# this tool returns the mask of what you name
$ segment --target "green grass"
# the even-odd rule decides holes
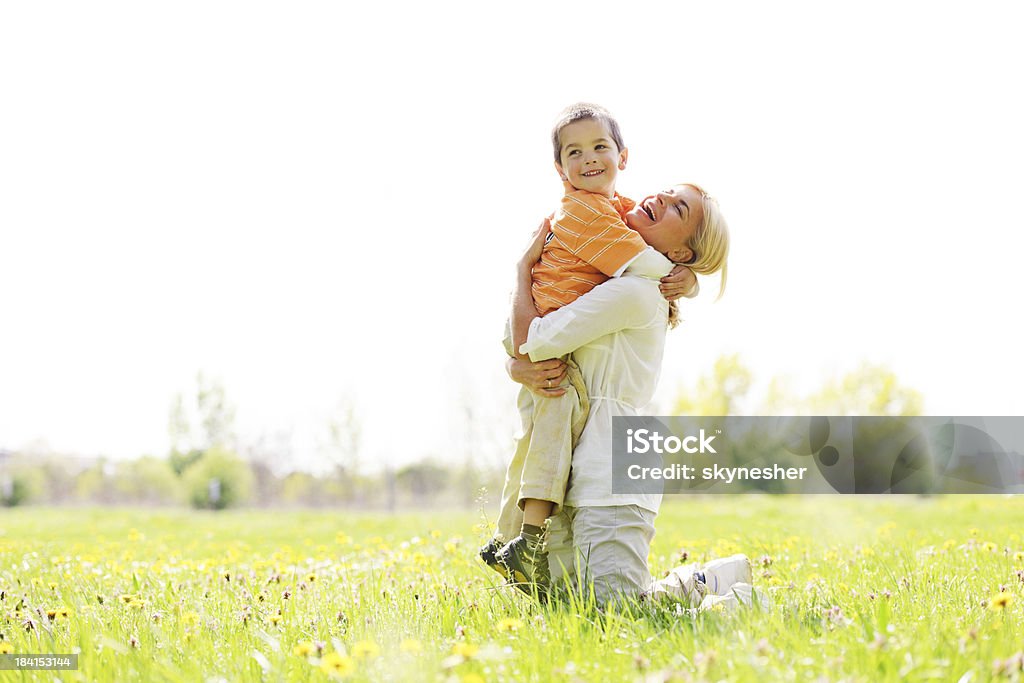
[[[665,504],[649,562],[656,576],[677,564],[684,550],[692,561],[743,551],[755,561],[755,585],[771,594],[774,609],[678,616],[672,605],[601,614],[590,607],[535,606],[476,561],[475,550],[487,535],[480,515],[469,512],[363,515],[340,512],[228,512],[218,514],[145,510],[17,509],[0,513],[0,634],[14,652],[80,653],[80,669],[59,675],[65,681],[328,680],[322,668],[332,663],[351,680],[383,681],[562,680],[809,680],[956,680],[970,671],[975,681],[992,678],[995,664],[1022,650],[1024,614],[1024,498],[990,497],[704,497]],[[2,672],[0,680],[55,680],[52,672]],[[1004,609],[992,609],[992,598],[1002,590],[1012,599]]]

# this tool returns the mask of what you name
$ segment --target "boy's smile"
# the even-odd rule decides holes
[[[558,135],[561,143],[560,162],[556,167],[561,175],[566,176],[570,184],[577,189],[604,195],[610,198],[614,195],[617,172],[625,167],[628,150],[618,150],[610,132],[604,123],[595,119],[582,119],[563,127]]]

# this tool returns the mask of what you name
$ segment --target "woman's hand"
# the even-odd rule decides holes
[[[550,220],[545,218],[533,235],[530,243],[521,258],[519,264],[521,268],[526,268],[531,269],[540,259],[543,248],[550,230]]]
[[[511,379],[525,386],[537,395],[544,397],[556,397],[564,394],[567,390],[559,386],[566,376],[567,366],[565,362],[559,359],[553,359],[537,362],[532,362],[528,360],[509,358],[506,364],[506,369]]]
[[[662,294],[667,301],[673,301],[683,297],[691,297],[696,295],[697,291],[697,278],[689,267],[682,265],[676,265],[668,276],[661,278],[659,288]]]

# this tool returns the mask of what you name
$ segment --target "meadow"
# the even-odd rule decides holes
[[[0,511],[0,653],[79,653],[78,671],[3,671],[3,681],[565,681],[984,680],[1020,677],[1024,630],[1024,497],[765,497],[750,495],[671,500],[664,505],[649,561],[657,576],[678,563],[743,552],[754,560],[754,585],[770,594],[772,609],[690,614],[672,605],[642,605],[602,613],[587,604],[539,606],[506,586],[475,557],[488,532],[482,513],[469,511],[374,514],[339,511],[235,511],[208,513],[158,509],[28,508]]]

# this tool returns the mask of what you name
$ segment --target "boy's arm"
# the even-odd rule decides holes
[[[526,341],[532,321],[539,317],[532,293],[532,269],[539,259],[550,229],[550,221],[546,218],[536,231],[530,244],[516,266],[516,277],[512,294],[512,308],[510,322],[514,354],[516,358],[527,358],[518,349]]]
[[[666,301],[674,301],[682,297],[689,298],[695,298],[699,293],[699,283],[695,275],[690,268],[684,265],[676,264],[670,274],[660,279],[660,290]]]

